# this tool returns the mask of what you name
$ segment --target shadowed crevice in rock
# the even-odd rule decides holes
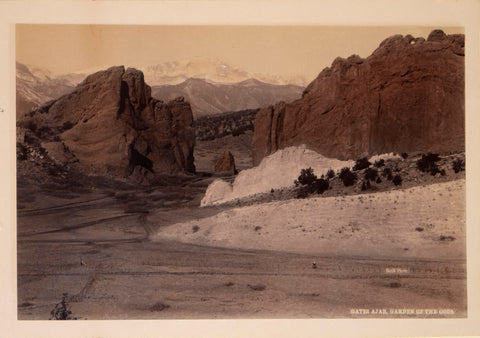
[[[136,166],[140,166],[146,169],[151,172],[153,172],[153,162],[147,157],[138,152],[134,147],[132,143],[129,147],[129,163],[127,171],[127,176],[129,176],[133,173],[134,169]]]

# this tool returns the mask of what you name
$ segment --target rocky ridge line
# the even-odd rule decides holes
[[[285,147],[306,144],[314,150],[327,157],[342,159],[357,159],[364,156],[392,152],[438,152],[461,151],[465,149],[464,82],[464,34],[446,35],[443,31],[434,30],[427,39],[396,35],[388,38],[365,60],[354,54],[347,59],[336,58],[330,67],[325,68],[313,82],[309,84],[303,93],[302,98],[289,103],[282,102],[261,109],[257,115],[253,140],[254,164],[258,164],[263,157]]]

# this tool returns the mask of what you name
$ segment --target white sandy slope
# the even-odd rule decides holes
[[[261,249],[323,255],[336,255],[401,258],[449,259],[463,259],[465,255],[465,179],[454,181],[385,192],[339,197],[322,197],[280,201],[227,210],[210,217],[160,228],[159,232],[152,236],[152,240],[168,239],[201,245],[248,249]],[[452,236],[454,240],[440,240],[441,236]],[[198,231],[194,232],[193,227],[198,227]]]
[[[241,171],[232,184],[219,179],[214,181],[207,189],[205,196],[201,202],[201,206],[215,205],[224,203],[235,199],[253,195],[257,193],[269,192],[272,188],[275,189],[293,186],[294,179],[297,179],[302,169],[310,167],[314,169],[314,173],[319,177],[330,169],[338,171],[344,167],[352,167],[355,161],[343,161],[325,157],[312,150],[308,149],[305,145],[295,147],[289,147],[278,151],[264,158],[258,166],[253,168]],[[372,157],[371,162],[381,158],[385,159],[395,157],[391,154],[385,154]]]

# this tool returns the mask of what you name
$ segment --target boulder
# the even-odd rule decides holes
[[[233,175],[237,172],[236,171],[234,156],[229,151],[225,151],[222,156],[217,161],[215,165],[215,172],[218,173]]]
[[[258,112],[255,122],[253,141],[254,165],[258,164],[263,157],[285,147],[305,144],[325,156],[344,160],[357,159],[364,156],[393,152],[438,152],[461,151],[465,149],[464,50],[464,35],[448,35],[438,30],[432,32],[427,39],[397,35],[387,38],[366,60],[354,55],[346,59],[336,58],[330,67],[325,68],[312,83],[307,86],[300,99],[287,103],[282,102],[263,108]]]

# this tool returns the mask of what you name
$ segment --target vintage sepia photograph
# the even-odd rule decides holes
[[[24,24],[15,24],[17,317],[21,320],[194,319],[467,318],[465,76],[465,32],[462,26],[164,25]]]

